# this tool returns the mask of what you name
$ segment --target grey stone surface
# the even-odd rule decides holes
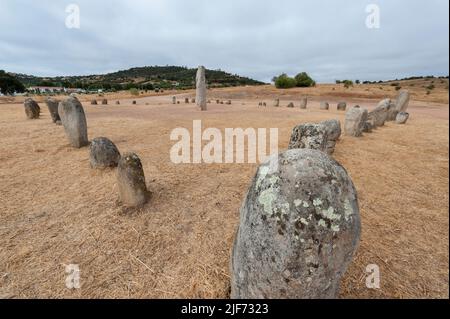
[[[28,119],[38,119],[40,115],[40,108],[37,102],[30,98],[26,98],[28,99],[25,99],[24,104],[25,113]]]
[[[368,121],[367,120],[364,124],[363,128],[363,132],[366,133],[372,133],[373,127],[373,126],[372,122]]]
[[[395,109],[396,109],[397,112],[406,112],[407,108],[408,108],[410,99],[410,94],[408,90],[400,90],[395,103],[396,105]]]
[[[390,99],[386,99],[384,100],[383,100],[378,104],[376,108],[368,113],[368,119],[373,121],[372,122],[374,127],[377,127],[384,126],[385,122],[387,121],[388,117],[390,111],[391,103]]]
[[[340,282],[359,244],[361,226],[357,193],[353,184],[345,169],[337,162],[323,152],[307,149],[295,149],[279,154],[278,169],[273,169],[268,161],[260,166],[241,206],[239,227],[234,242],[230,264],[231,280],[231,298],[250,299],[316,299],[337,298]]]
[[[321,124],[326,128],[327,134],[327,152],[329,155],[333,154],[335,150],[336,144],[340,137],[342,132],[340,121],[335,119],[331,119],[333,120],[327,120],[320,123]]]
[[[91,142],[90,147],[90,164],[92,168],[100,168],[115,167],[118,165],[120,158],[120,153],[117,147],[112,141],[107,138],[103,137],[94,138]]]
[[[72,146],[76,148],[80,148],[89,144],[88,137],[87,128],[87,124],[85,115],[83,107],[76,97],[69,97],[59,103],[58,110],[61,120],[63,126],[67,137]]]
[[[206,111],[207,109],[207,90],[205,74],[205,67],[201,66],[199,66],[197,71],[196,78],[196,99],[197,105],[200,109],[202,111]]]
[[[307,107],[308,100],[307,97],[302,97],[300,101],[300,106],[299,104],[300,109],[306,109]]]
[[[119,193],[119,198],[123,205],[130,207],[138,207],[144,205],[150,197],[150,193],[147,189],[142,164],[138,156],[134,153],[126,153],[121,157],[119,161],[117,174]]]
[[[325,152],[327,151],[328,137],[327,130],[324,125],[320,124],[304,123],[306,124],[301,124],[295,127],[292,132],[288,148],[290,149],[305,148],[319,150]]]
[[[365,123],[368,118],[368,113],[367,109],[361,108],[360,106],[356,106],[349,109],[346,114],[345,119],[344,130],[346,135],[351,136],[358,137],[362,136],[363,131]]]
[[[59,101],[53,98],[50,98],[50,97],[46,99],[46,104],[48,108],[48,110],[52,119],[52,122],[55,123],[61,120],[59,115],[58,110]]]
[[[396,123],[399,124],[406,124],[407,120],[408,122],[409,117],[409,113],[405,112],[399,112],[396,118]]]

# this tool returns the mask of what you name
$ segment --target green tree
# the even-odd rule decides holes
[[[276,88],[284,88],[284,89],[288,88],[292,88],[296,86],[296,81],[295,79],[290,77],[283,73],[275,79],[275,84]]]
[[[315,81],[305,72],[298,73],[295,77],[296,86],[299,87],[310,87],[315,85]]]
[[[0,70],[0,92],[3,94],[11,94],[15,92],[16,92],[20,93],[25,91],[25,88],[23,84],[15,77],[9,74],[2,70]]]

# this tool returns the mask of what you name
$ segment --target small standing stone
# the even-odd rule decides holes
[[[227,100],[226,103],[226,105],[231,105],[232,104],[231,100]]]
[[[345,118],[345,127],[344,125],[345,134],[354,137],[358,137],[362,136],[363,131],[365,123],[368,118],[368,112],[366,109],[356,106],[347,111]]]
[[[274,169],[270,160],[260,166],[248,191],[240,210],[240,221],[234,242],[230,265],[231,271],[231,299],[324,299],[337,298],[341,279],[350,263],[359,243],[361,226],[357,192],[350,177],[341,165],[323,152],[309,149],[293,149],[278,155],[278,169]]]
[[[56,122],[61,121],[58,111],[58,109],[59,101],[53,98],[50,98],[50,97],[46,99],[46,103],[53,122],[54,123],[58,123]]]
[[[346,111],[346,106],[347,106],[346,102],[339,102],[337,105],[337,110],[340,111]]]
[[[195,103],[196,99],[195,101],[195,98],[192,98],[191,101],[191,103]]]
[[[399,112],[396,118],[396,123],[399,124],[405,124],[409,118],[409,113],[405,112]]]
[[[116,105],[120,105],[120,101],[116,101]]]
[[[279,99],[275,99],[273,106],[275,107],[279,107],[280,100]]]
[[[189,98],[185,98],[185,103],[188,104],[189,104]]]
[[[40,108],[37,102],[30,98],[27,98],[24,102],[24,106],[26,115],[28,119],[38,119],[40,115]]]
[[[304,123],[306,124],[301,124],[295,127],[292,132],[288,148],[291,149],[303,148],[319,150],[325,152],[327,151],[328,135],[327,130],[324,125],[318,124]]]
[[[91,105],[98,105],[97,100],[91,100]]]
[[[366,133],[372,133],[373,129],[373,125],[370,121],[366,121],[364,124],[363,128],[363,132]]]
[[[406,112],[407,109],[409,105],[410,98],[410,94],[408,90],[400,90],[395,105],[396,103],[396,108],[395,108],[397,112]]]
[[[100,168],[115,167],[118,165],[120,158],[120,153],[116,146],[112,141],[107,138],[103,137],[99,137],[92,140],[90,146],[90,164],[92,168]]]
[[[342,132],[341,127],[340,121],[335,119],[331,119],[333,120],[327,120],[320,123],[325,126],[327,133],[328,138],[327,141],[327,152],[330,156],[334,153],[336,144],[340,137]]]
[[[324,101],[323,100],[320,104],[320,109],[323,110],[329,110],[329,103]]]
[[[174,95],[172,98],[172,104],[176,104],[176,98]]]
[[[287,106],[289,108],[294,108],[294,103],[290,102]]]
[[[84,111],[83,107],[76,97],[69,97],[59,103],[58,110],[61,120],[63,126],[67,137],[72,146],[76,148],[80,148],[89,144],[88,138],[86,117]]]
[[[137,103],[134,99],[132,102],[133,105],[136,105]]]
[[[107,99],[103,99],[102,101],[102,105],[107,105],[108,104],[108,100]]]
[[[302,97],[300,101],[300,109],[306,109],[307,107],[308,100],[307,97]]]
[[[118,180],[119,196],[122,203],[126,206],[133,207],[142,206],[148,201],[150,194],[147,189],[142,164],[138,156],[134,153],[126,153],[119,160],[117,176]]]

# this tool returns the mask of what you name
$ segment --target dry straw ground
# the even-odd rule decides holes
[[[175,165],[170,162],[169,151],[173,144],[168,137],[174,127],[191,128],[193,119],[201,119],[204,127],[279,127],[280,150],[286,149],[292,127],[303,122],[313,122],[334,118],[343,121],[344,113],[337,111],[334,103],[330,111],[319,111],[319,94],[334,102],[341,99],[372,108],[381,97],[395,95],[394,88],[380,95],[370,90],[332,90],[330,85],[325,93],[323,86],[307,92],[313,98],[307,110],[280,108],[257,108],[258,101],[264,100],[268,103],[280,93],[282,107],[302,93],[298,88],[292,91],[276,91],[270,87],[225,89],[210,92],[210,97],[233,98],[232,106],[210,104],[208,112],[198,112],[192,104],[171,105],[169,96],[158,95],[137,99],[137,105],[131,105],[131,98],[124,95],[109,96],[111,103],[107,106],[92,106],[85,102],[90,138],[105,136],[114,141],[122,152],[135,150],[142,159],[148,185],[153,194],[151,202],[139,211],[124,210],[118,202],[115,170],[97,171],[89,168],[88,148],[74,149],[69,146],[61,127],[53,125],[44,103],[42,117],[38,120],[26,120],[20,98],[0,106],[0,297],[127,298],[227,298],[229,289],[229,255],[238,220],[238,209],[257,166],[248,164],[198,165]],[[449,253],[448,177],[449,143],[448,91],[427,96],[412,92],[417,97],[410,105],[410,122],[403,126],[391,123],[361,138],[344,137],[338,142],[334,156],[349,172],[358,190],[362,220],[362,240],[358,251],[343,281],[341,298],[375,298],[448,297]],[[65,264],[80,264],[82,289],[70,290],[65,287]],[[381,290],[370,290],[365,287],[365,269],[368,264],[378,264],[381,269]],[[121,105],[113,105],[114,97],[121,99]]]

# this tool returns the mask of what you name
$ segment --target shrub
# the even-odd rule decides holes
[[[281,75],[275,78],[275,84],[276,88],[292,88],[296,86],[296,81],[295,79],[290,77],[285,74],[281,74]]]
[[[306,72],[302,72],[298,74],[295,77],[296,86],[299,87],[310,87],[315,86],[315,82]]]
[[[130,88],[129,91],[131,95],[135,95],[135,96],[139,95],[139,93],[138,89],[134,88]]]
[[[436,87],[432,84],[431,84],[425,88],[427,88],[427,89],[431,91],[432,90]]]
[[[401,86],[396,86],[395,89],[397,91],[399,91],[401,88]]]
[[[15,92],[24,92],[25,88],[23,84],[15,77],[7,73],[2,70],[0,70],[0,92],[4,94],[11,94]]]
[[[341,83],[344,83],[344,87],[347,88],[351,87],[352,85],[353,87],[353,81],[349,80],[345,80]]]

